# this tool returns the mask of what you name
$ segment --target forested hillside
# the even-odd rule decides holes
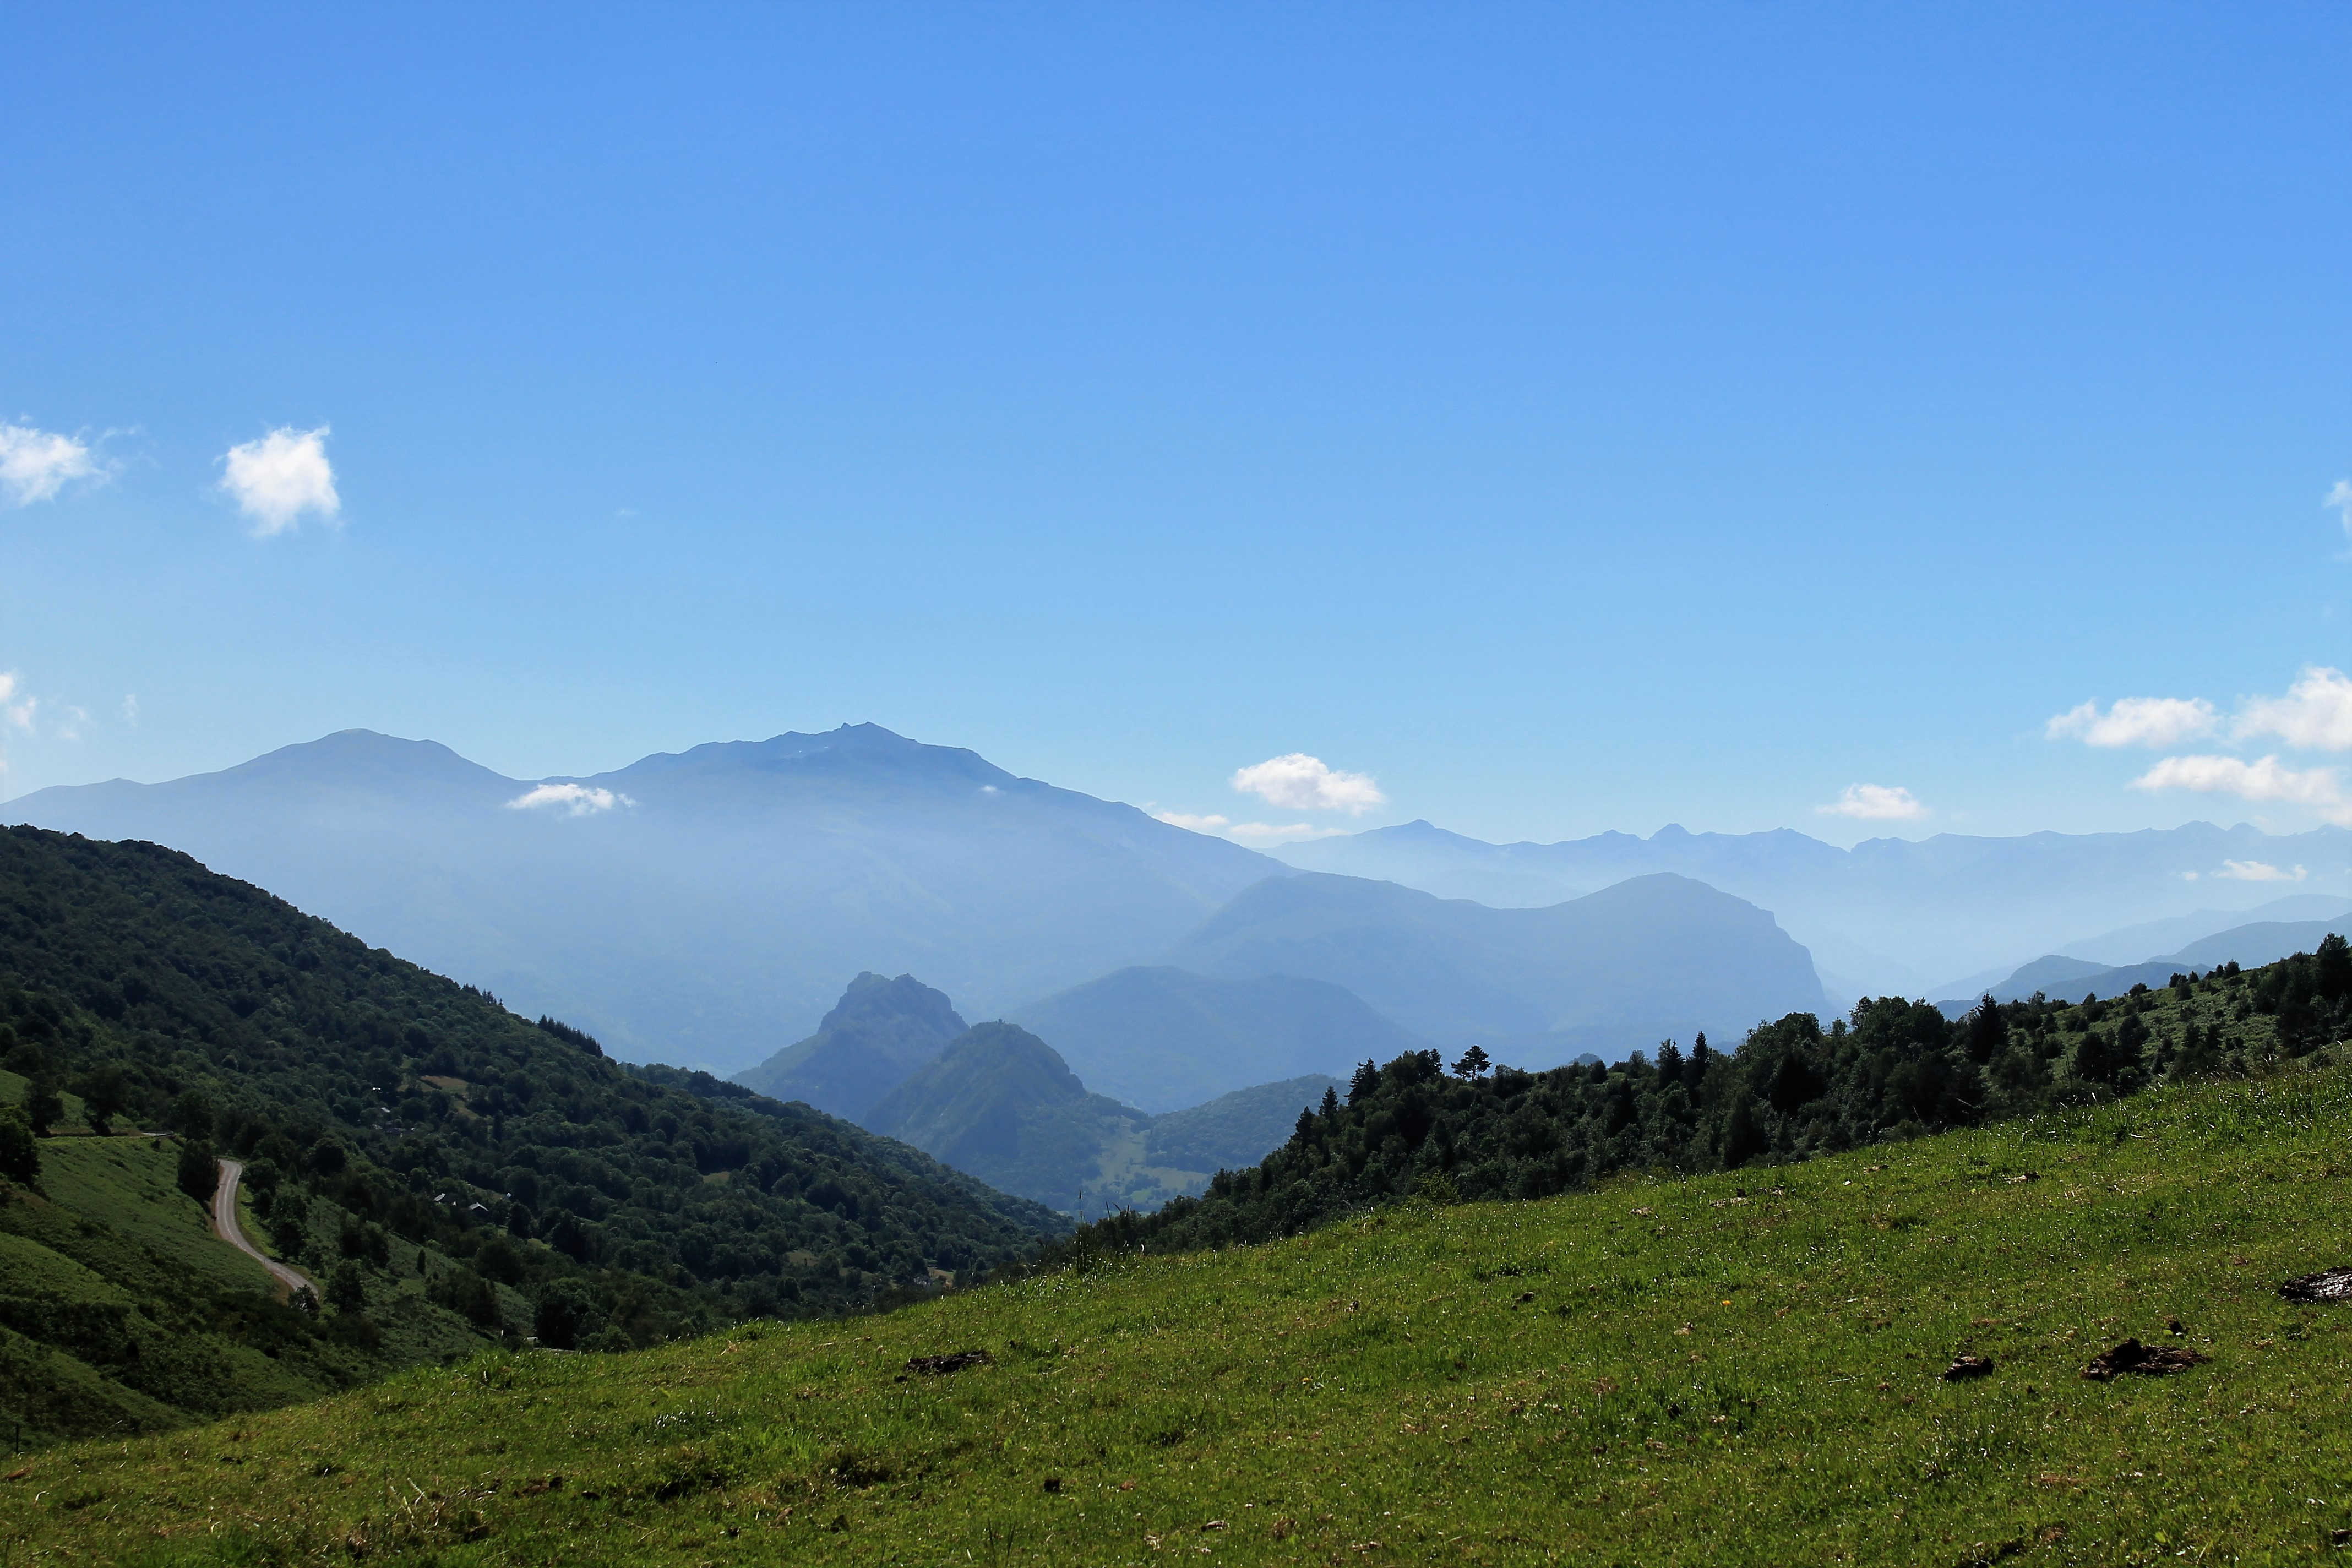
[[[83,1115],[101,1125],[164,1129],[247,1159],[282,1251],[324,1279],[350,1279],[341,1297],[357,1318],[425,1248],[451,1260],[434,1293],[479,1329],[620,1348],[758,1313],[788,1316],[866,1306],[1007,1261],[1067,1227],[1058,1216],[848,1124],[694,1073],[621,1068],[579,1030],[512,1016],[490,995],[421,970],[180,854],[142,843],[106,844],[19,826],[0,833],[0,1061],[35,1123]],[[33,1214],[43,1178],[19,1163],[11,1213]],[[0,1153],[47,1161],[53,1148],[0,1133]]]
[[[1304,1230],[1385,1200],[1415,1193],[1463,1200],[1544,1197],[1624,1171],[1705,1172],[1822,1154],[2133,1093],[2160,1079],[2257,1070],[2279,1059],[2307,1057],[2344,1038],[2352,1023],[2352,947],[2332,934],[2316,950],[2255,971],[2231,965],[2106,1001],[1984,1003],[1956,1022],[1927,1002],[1869,998],[1824,1029],[1814,1014],[1795,1014],[1758,1028],[1730,1055],[1711,1049],[1701,1035],[1687,1053],[1668,1042],[1653,1058],[1533,1073],[1495,1067],[1476,1049],[1449,1066],[1433,1050],[1361,1064],[1347,1091],[1300,1115],[1290,1141],[1254,1168],[1219,1173],[1202,1197],[1179,1199],[1150,1215],[1117,1215],[1081,1230],[1070,1248],[1197,1247],[1260,1240]]]

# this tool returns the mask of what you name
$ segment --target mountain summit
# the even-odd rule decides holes
[[[737,1071],[813,1033],[846,974],[918,973],[988,1015],[1132,963],[1150,963],[1244,887],[1288,868],[1250,850],[1160,822],[1139,809],[1010,774],[967,750],[925,744],[869,723],[651,756],[607,774],[509,780],[437,744],[352,730],[273,752],[235,768],[151,785],[123,781],[39,791],[6,805],[5,818],[108,839],[153,839],[277,892],[378,944],[488,986],[521,1007],[563,1013],[624,1055]]]

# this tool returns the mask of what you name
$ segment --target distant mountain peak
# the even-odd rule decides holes
[[[893,775],[1004,786],[1022,782],[968,749],[935,745],[909,739],[875,723],[843,724],[833,731],[812,734],[789,731],[761,741],[709,742],[678,753],[656,752],[599,779],[625,780],[656,774],[757,773],[854,776]]]

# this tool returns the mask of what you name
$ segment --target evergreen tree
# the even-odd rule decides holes
[[[1336,1089],[1328,1087],[1320,1108],[1322,1119],[1327,1124],[1334,1122],[1339,1119],[1339,1108]]]
[[[363,1310],[366,1305],[365,1283],[361,1270],[353,1263],[346,1262],[338,1266],[330,1277],[327,1287],[327,1300],[339,1312],[345,1311],[356,1312]]]
[[[211,1144],[201,1139],[191,1138],[182,1141],[177,1161],[176,1184],[181,1190],[201,1204],[209,1204],[217,1184],[218,1175],[216,1157]]]
[[[1987,992],[1967,1016],[1967,1054],[1971,1060],[1980,1065],[1992,1061],[2007,1044],[2008,1027],[2000,1005]]]
[[[1366,1060],[1356,1068],[1350,1082],[1348,1099],[1349,1106],[1360,1104],[1373,1094],[1379,1084],[1379,1068],[1373,1061]]]
[[[92,1132],[100,1136],[109,1135],[110,1121],[123,1111],[129,1096],[129,1085],[122,1069],[110,1064],[84,1075],[79,1081],[77,1089],[84,1102],[85,1118]]]
[[[2117,1028],[2112,1076],[2116,1081],[2126,1083],[2138,1079],[2142,1071],[2144,1048],[2150,1033],[2139,1012],[2136,1009],[2126,1015]]]
[[[1743,1092],[1735,1101],[1725,1124],[1721,1155],[1723,1164],[1727,1168],[1736,1168],[1769,1150],[1771,1142],[1759,1124],[1751,1098]]]
[[[593,1301],[583,1285],[572,1279],[558,1279],[541,1287],[534,1308],[533,1332],[541,1346],[566,1351],[574,1348],[594,1317]]]
[[[299,1191],[281,1194],[275,1204],[268,1227],[273,1245],[280,1257],[299,1261],[307,1248],[308,1203]]]
[[[31,1126],[19,1110],[12,1107],[0,1110],[0,1174],[28,1186],[37,1183],[40,1163],[40,1149]]]
[[[47,1136],[55,1124],[64,1114],[63,1102],[53,1083],[44,1076],[35,1079],[29,1086],[23,1108],[25,1117],[36,1136]]]
[[[2331,932],[2319,943],[2315,954],[2314,991],[2330,1003],[2341,1003],[2352,990],[2352,946],[2343,935]]]
[[[2100,1085],[2112,1084],[2116,1066],[2116,1057],[2107,1039],[2096,1027],[2087,1030],[2075,1050],[2071,1076],[2084,1082]]]
[[[1465,1079],[1475,1080],[1482,1077],[1490,1064],[1490,1058],[1482,1047],[1474,1044],[1466,1049],[1463,1056],[1454,1064],[1453,1070],[1456,1076]]]

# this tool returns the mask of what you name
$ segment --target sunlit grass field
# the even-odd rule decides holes
[[[1304,1238],[1223,1254],[1117,1259],[858,1321],[747,1328],[631,1355],[493,1354],[323,1402],[154,1438],[47,1452],[0,1485],[5,1562],[466,1563],[1171,1562],[1176,1556],[1278,1562],[1867,1563],[2308,1562],[2352,1527],[2352,1308],[2288,1306],[2278,1282],[2352,1258],[2352,1078],[2334,1068],[2148,1093],[2127,1103],[1737,1176],[1640,1181],[1538,1204],[1392,1210]],[[2212,1359],[2172,1377],[2083,1381],[2091,1356],[2128,1336],[2193,1347]],[[993,1362],[934,1377],[908,1370],[909,1357],[984,1349]],[[1992,1358],[1991,1376],[1951,1384],[1939,1375],[1961,1351]]]

